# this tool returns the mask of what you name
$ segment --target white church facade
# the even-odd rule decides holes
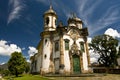
[[[50,8],[50,9],[45,12],[43,16],[44,18],[44,31],[39,35],[41,35],[41,39],[38,45],[37,50],[38,48],[38,53],[31,57],[31,72],[33,73],[37,73],[44,74],[51,73],[55,74],[56,73],[63,74],[67,74],[84,73],[89,73],[90,71],[89,64],[90,66],[90,59],[89,55],[87,39],[88,33],[88,29],[83,27],[83,22],[79,18],[75,16],[71,16],[68,20],[68,25],[66,26],[63,25],[61,21],[58,25],[56,23],[57,19],[57,15],[55,11],[53,9],[51,5]]]

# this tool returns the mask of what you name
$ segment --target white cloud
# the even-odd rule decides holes
[[[92,34],[96,32],[109,26],[112,24],[113,24],[119,21],[120,19],[119,15],[120,11],[118,7],[120,7],[119,5],[112,5],[114,6],[110,6],[107,10],[103,16],[102,16],[97,20],[96,21],[93,25],[93,23],[90,23],[91,28],[92,30],[93,29],[94,30],[91,32]],[[95,27],[97,26],[97,28],[93,28],[95,29],[92,28],[92,26]]]
[[[58,13],[61,13],[65,14],[66,17],[69,18],[71,14],[70,15],[71,10],[68,6],[67,8],[67,5],[60,0],[55,0],[50,2],[50,0],[35,0],[46,5],[50,5],[52,3],[53,8],[57,10]],[[60,15],[61,15],[62,14],[60,14]]]
[[[75,1],[76,3],[77,10],[75,11],[78,11],[79,15],[83,21],[86,27],[87,25],[89,30],[90,35],[92,35],[96,32],[105,28],[111,25],[111,24],[115,24],[116,22],[120,21],[119,12],[120,14],[120,9],[117,7],[120,7],[119,3],[118,5],[111,4],[113,5],[109,6],[111,5],[105,5],[107,6],[103,9],[104,11],[104,15],[102,10],[100,13],[102,15],[100,15],[95,14],[94,16],[95,11],[99,10],[100,9],[102,8],[100,7],[103,3],[104,5],[105,0],[95,0],[97,1],[93,0],[81,0],[79,1]],[[95,16],[99,16],[100,17],[95,17]],[[93,19],[94,17],[95,21]],[[94,6],[93,4],[94,2]],[[95,28],[96,27],[98,28]]]
[[[89,50],[90,59],[90,63],[98,62],[97,61],[99,57],[99,54],[98,54],[94,52],[92,51],[94,50]],[[88,43],[91,43],[92,39],[91,37],[88,37]]]
[[[86,42],[91,43],[92,39],[91,37],[88,37],[88,41]]]
[[[24,10],[25,6],[25,5],[22,0],[10,0],[9,3],[9,13],[8,20],[8,24],[12,21],[16,19],[19,19],[21,15],[20,13]]]
[[[27,62],[31,63],[30,59],[27,59]]]
[[[25,47],[23,47],[22,50],[25,50]]]
[[[6,64],[5,63],[5,62],[2,62],[0,65]]]
[[[97,62],[98,58],[99,58],[99,54],[93,52],[93,50],[89,50],[90,58],[90,62],[92,63]]]
[[[104,34],[109,35],[115,38],[116,37],[120,38],[120,33],[118,33],[118,31],[111,28],[108,28],[105,32]]]
[[[4,40],[0,40],[0,55],[8,56],[12,55],[10,54],[16,51],[17,52],[21,52],[21,48],[19,47],[15,44],[8,44],[8,42]]]
[[[29,56],[32,56],[36,53],[38,53],[38,50],[34,47],[29,46],[29,48],[28,52]]]

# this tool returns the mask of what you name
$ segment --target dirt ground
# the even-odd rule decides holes
[[[105,76],[101,76],[87,77],[49,77],[50,79],[57,80],[120,80],[120,74],[106,74]]]

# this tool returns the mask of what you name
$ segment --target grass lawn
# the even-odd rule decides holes
[[[51,79],[47,79],[49,78],[42,77],[39,75],[21,75],[23,76],[16,77],[12,76],[10,77],[6,77],[3,79],[8,80],[53,80]]]
[[[43,77],[39,75],[24,75],[20,77],[5,77],[4,80],[120,80],[120,74],[108,74],[104,76],[100,76],[88,77]]]

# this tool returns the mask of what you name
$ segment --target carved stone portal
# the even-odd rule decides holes
[[[71,47],[71,50],[69,51],[70,61],[70,67],[71,65],[70,70],[71,74],[75,74],[77,72],[78,73],[82,73],[83,69],[83,63],[81,62],[83,62],[82,58],[82,54],[80,50],[79,49],[79,48],[76,43],[75,40]]]

